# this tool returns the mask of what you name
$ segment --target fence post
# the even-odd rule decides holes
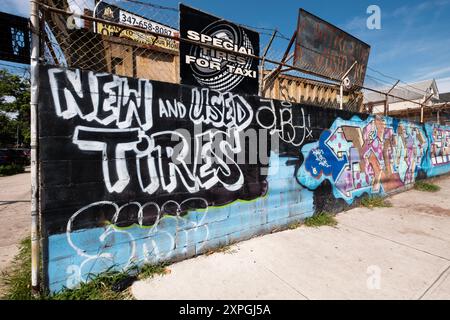
[[[384,116],[388,116],[389,114],[389,110],[388,95],[385,96],[384,107]]]
[[[420,122],[423,123],[424,123],[424,105],[421,105],[420,110]]]
[[[30,0],[31,55],[30,68],[31,78],[30,76],[31,88],[30,108],[31,120],[30,136],[31,156],[31,282],[33,294],[38,294],[40,283],[39,275],[40,253],[40,247],[39,243],[40,239],[39,230],[39,175],[38,152],[38,118],[37,114],[38,102],[38,87],[39,82],[38,65],[40,52],[39,47],[39,15],[38,0]]]

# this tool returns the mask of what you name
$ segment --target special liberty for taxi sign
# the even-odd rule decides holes
[[[256,32],[219,18],[181,4],[180,5],[180,34],[182,38],[200,43],[198,45],[181,41],[180,46],[180,71],[181,83],[187,85],[207,87],[214,90],[223,91],[239,92],[249,94],[258,94],[258,70],[259,60],[247,55],[259,56],[259,34]],[[208,46],[201,46],[202,42]]]

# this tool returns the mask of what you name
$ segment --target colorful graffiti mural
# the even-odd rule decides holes
[[[429,168],[427,171],[427,176],[433,176],[443,174],[450,171],[450,127],[446,126],[440,126],[433,124],[425,124],[425,129],[429,138],[430,142],[429,154],[428,158],[430,159]]]
[[[321,134],[319,141],[303,146],[302,150],[305,160],[298,173],[298,181],[307,188],[314,189],[326,179],[332,183],[335,197],[344,199],[348,204],[352,203],[355,197],[359,197],[363,194],[383,194],[414,182],[419,170],[423,169],[422,164],[428,145],[425,133],[420,126],[403,121],[371,116],[363,121],[356,115],[350,120],[337,119],[330,128]]]
[[[262,98],[257,96],[225,92],[82,70],[40,66],[39,111],[39,163],[41,175],[40,208],[45,243],[44,266],[46,285],[53,291],[75,286],[88,279],[88,274],[96,274],[108,269],[123,270],[146,263],[180,260],[203,253],[213,248],[267,233],[310,216],[322,209],[322,202],[350,205],[363,194],[384,194],[414,182],[420,171],[425,175],[434,175],[450,171],[448,164],[448,128],[414,123]],[[326,180],[332,189],[323,188]]]

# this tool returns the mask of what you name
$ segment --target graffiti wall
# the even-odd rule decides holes
[[[337,198],[341,198],[351,205],[355,197],[359,197],[364,193],[385,193],[399,188],[405,185],[413,183],[422,165],[428,145],[425,133],[421,126],[403,121],[396,121],[391,118],[378,118],[370,117],[364,121],[357,116],[349,120],[337,119],[329,129],[324,130],[317,142],[305,145],[302,149],[305,160],[301,168],[299,178],[300,183],[314,189],[325,180],[329,180],[333,188],[333,195]]]
[[[365,194],[384,194],[414,182],[416,178],[441,174],[450,170],[449,144],[450,128],[419,124],[273,100],[255,96],[125,77],[89,71],[41,66],[39,98],[39,151],[42,234],[45,240],[44,263],[47,284],[52,291],[75,286],[94,274],[110,269],[122,270],[143,264],[184,259],[206,252],[211,249],[279,229],[326,209],[341,210]]]

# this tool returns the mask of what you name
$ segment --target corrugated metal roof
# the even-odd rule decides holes
[[[408,100],[419,100],[424,98],[424,96],[429,96],[431,93],[431,88],[433,88],[435,94],[434,98],[437,99],[439,98],[439,94],[437,86],[435,81],[436,80],[432,79],[419,82],[408,84],[397,85],[391,92],[391,94]],[[385,95],[374,92],[368,91],[364,91],[364,103],[385,101]],[[390,102],[402,101],[402,99],[394,98],[390,98]],[[378,90],[380,91],[386,92],[390,90],[390,88],[386,88]]]

